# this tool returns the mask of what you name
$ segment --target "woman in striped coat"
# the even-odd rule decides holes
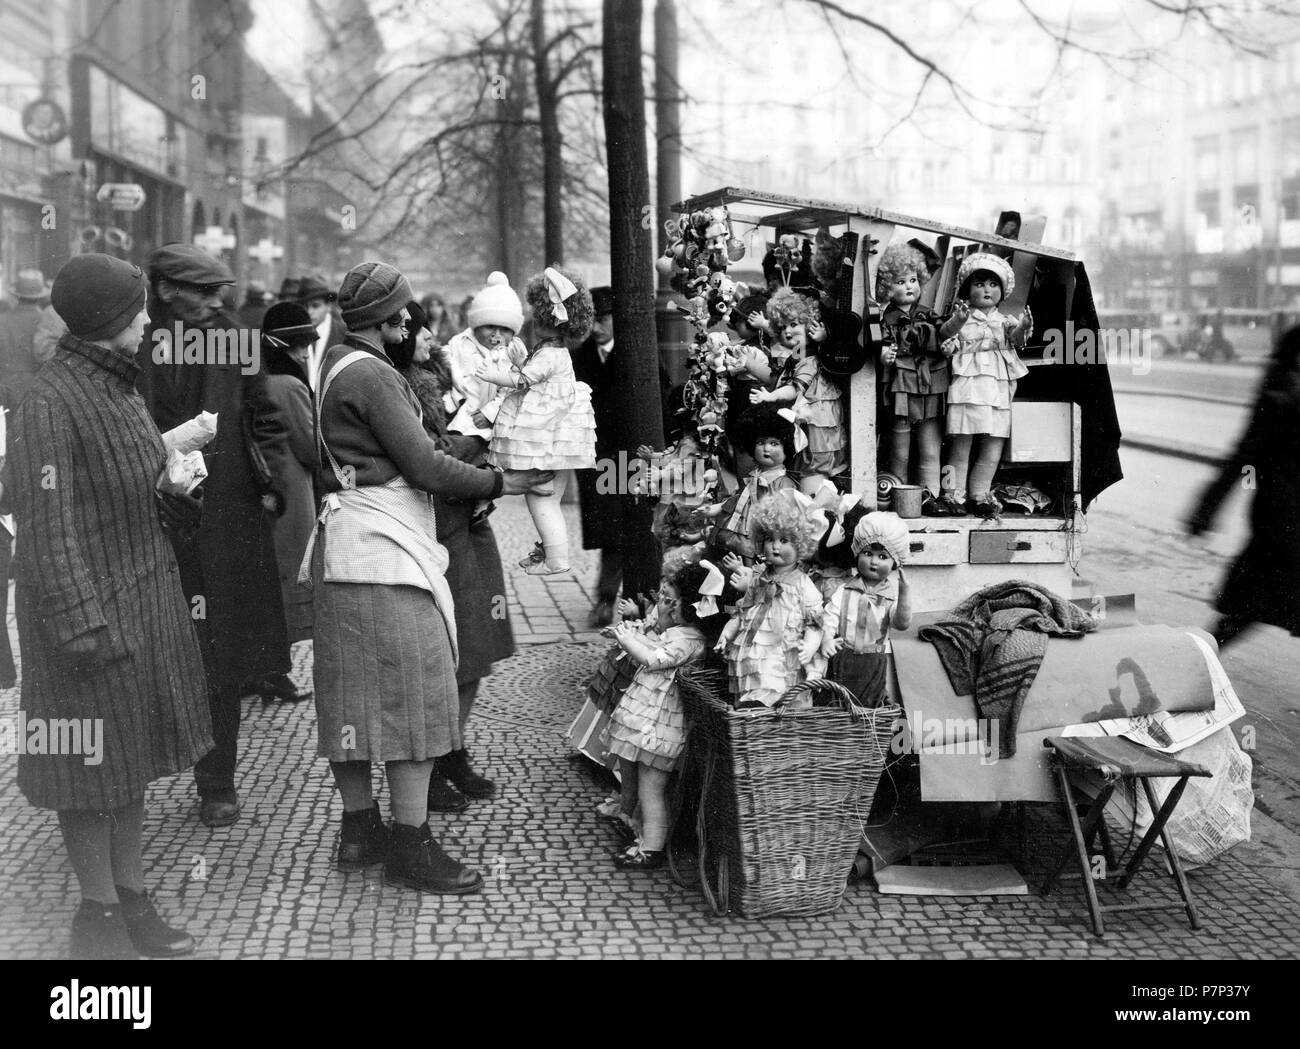
[[[79,255],[56,276],[51,301],[68,325],[54,358],[42,369],[13,422],[4,493],[17,519],[16,590],[23,674],[22,705],[28,726],[18,765],[18,786],[33,805],[58,810],[60,829],[84,898],[72,925],[72,957],[172,956],[194,950],[193,938],[161,922],[144,887],[141,845],[145,793],[150,782],[190,767],[212,747],[203,664],[165,526],[181,528],[197,525],[196,503],[161,502],[153,487],[164,460],[164,443],[134,387],[138,367],[133,360],[145,325],[146,282],[141,269],[105,255]],[[41,726],[51,730],[42,747],[35,746]]]

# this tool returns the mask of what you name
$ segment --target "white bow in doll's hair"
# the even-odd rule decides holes
[[[808,440],[803,428],[793,409],[783,408],[777,411],[778,415],[792,424],[794,432],[793,445],[796,455],[808,447]]]
[[[697,614],[702,618],[717,614],[720,610],[717,599],[723,592],[725,581],[723,574],[712,562],[703,559],[698,563],[706,569],[708,574],[700,587],[701,598],[693,604]]]
[[[826,546],[831,547],[839,545],[846,541],[846,537],[843,526],[844,515],[859,502],[859,497],[851,493],[847,493],[840,497],[838,505],[836,509],[834,522],[831,526]]]
[[[577,292],[578,288],[561,273],[552,267],[547,267],[543,273],[554,318],[557,324],[562,324],[568,321],[568,312],[562,303]]]

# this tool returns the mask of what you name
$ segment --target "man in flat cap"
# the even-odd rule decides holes
[[[343,343],[348,333],[338,306],[336,292],[326,284],[323,277],[313,275],[300,278],[297,291],[298,301],[307,310],[312,322],[316,326],[318,335],[315,343],[309,351],[307,373],[309,383],[314,390],[319,376],[320,366],[328,350]]]
[[[265,392],[265,373],[209,352],[195,359],[193,344],[215,347],[217,331],[234,339],[251,337],[223,307],[223,290],[235,282],[227,266],[192,244],[174,243],[155,249],[147,259],[150,323],[140,355],[139,388],[159,428],[165,432],[204,411],[218,413],[217,436],[202,450],[207,467],[202,524],[192,540],[175,539],[182,583],[198,628],[208,681],[215,748],[194,768],[204,824],[221,827],[237,820],[240,808],[235,782],[241,695],[254,691],[287,699],[301,698],[287,677],[291,666],[274,545],[274,524],[285,503],[273,484],[288,450],[287,429]]]

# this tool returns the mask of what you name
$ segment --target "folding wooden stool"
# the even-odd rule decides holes
[[[1051,759],[1073,835],[1074,853],[1078,859],[1095,934],[1104,937],[1103,912],[1146,909],[1185,909],[1192,929],[1200,929],[1191,891],[1165,825],[1179,801],[1190,776],[1208,777],[1212,774],[1202,766],[1148,748],[1121,737],[1049,737],[1043,745],[1053,751]],[[1104,906],[1099,903],[1088,855],[1094,837],[1100,829],[1109,864],[1113,863],[1105,830],[1103,812],[1114,791],[1125,781],[1142,783],[1154,819],[1116,884],[1119,889],[1126,889],[1157,839],[1161,837],[1183,903],[1131,903]],[[1081,824],[1075,796],[1069,781],[1070,771],[1089,770],[1101,773],[1105,783]],[[1049,894],[1069,863],[1072,849],[1067,841],[1061,860],[1043,884],[1042,893]],[[1159,804],[1151,778],[1178,777],[1163,805]]]

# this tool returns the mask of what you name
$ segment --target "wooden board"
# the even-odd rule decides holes
[[[1005,864],[972,866],[911,866],[893,865],[877,871],[875,877],[879,892],[889,894],[940,896],[1029,895],[1029,890],[1025,881],[1012,866]]]

